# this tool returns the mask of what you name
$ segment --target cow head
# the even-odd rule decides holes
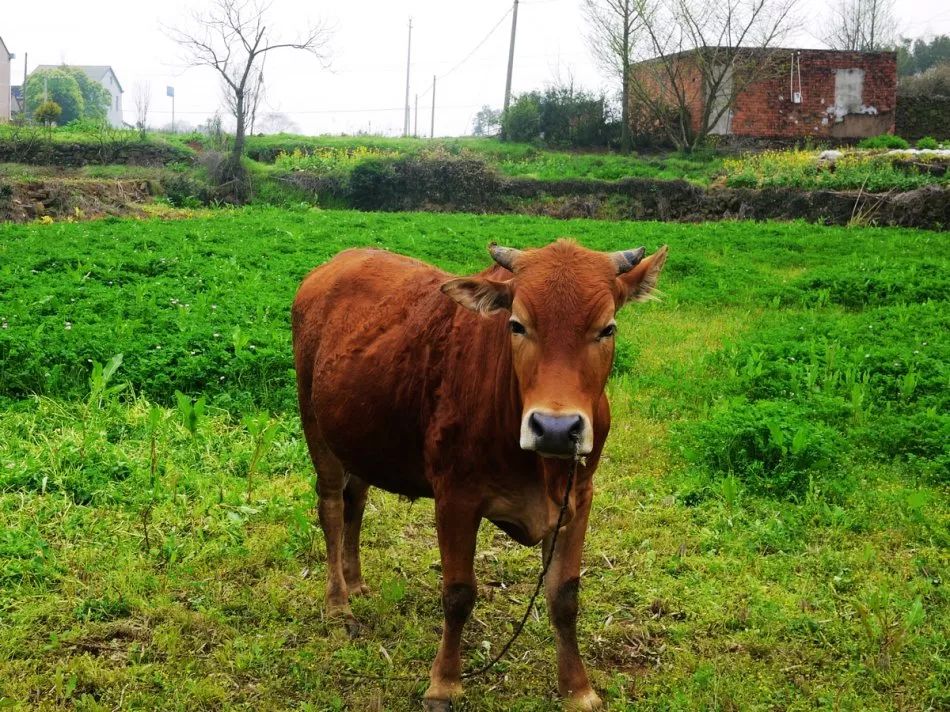
[[[482,314],[507,313],[513,364],[523,405],[520,439],[521,448],[552,457],[570,457],[576,448],[580,455],[591,453],[594,441],[593,416],[610,372],[614,354],[617,310],[628,302],[650,300],[668,252],[665,246],[646,258],[644,248],[611,253],[591,251],[567,240],[560,240],[538,250],[519,250],[492,245],[489,249],[494,260],[508,271],[501,280],[478,276],[451,280],[442,286],[442,291],[466,308]]]

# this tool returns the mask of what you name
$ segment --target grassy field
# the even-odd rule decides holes
[[[948,574],[950,430],[950,243],[946,235],[921,231],[740,223],[685,225],[449,215],[245,209],[173,219],[0,227],[0,705],[12,709],[418,709],[441,623],[438,559],[430,501],[409,502],[373,491],[364,527],[364,570],[374,595],[353,601],[366,630],[356,642],[323,619],[324,545],[314,522],[313,475],[297,423],[290,358],[289,305],[301,276],[347,245],[377,245],[466,273],[486,266],[489,240],[530,247],[566,233],[599,250],[670,244],[661,301],[621,311],[617,363],[608,387],[615,421],[597,481],[581,596],[580,640],[594,683],[612,710],[944,709],[950,706]],[[479,600],[465,636],[464,662],[472,667],[496,649],[527,601],[540,559],[486,524],[479,535]],[[463,710],[557,710],[553,637],[542,606],[498,672],[468,686]],[[420,682],[359,680],[356,675],[420,675]]]
[[[568,178],[586,178],[606,180],[634,177],[642,177],[663,180],[685,179],[705,186],[722,171],[722,159],[713,153],[638,155],[624,155],[606,151],[596,152],[571,152],[546,149],[523,143],[501,141],[491,138],[467,138],[430,140],[405,138],[369,137],[313,137],[265,136],[248,139],[251,155],[275,155],[278,166],[288,170],[300,169],[320,172],[345,171],[361,160],[378,157],[467,155],[481,158],[504,175],[530,177],[545,180],[556,180]]]

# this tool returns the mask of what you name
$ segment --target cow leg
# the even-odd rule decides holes
[[[424,695],[424,708],[433,712],[451,709],[451,699],[462,693],[460,648],[463,628],[474,606],[476,595],[475,579],[473,566],[476,538],[481,516],[469,505],[444,503],[436,501],[436,521],[442,566],[442,599],[444,615],[444,627],[438,652],[430,672],[430,684]]]
[[[326,609],[328,617],[338,617],[343,619],[350,635],[355,635],[358,630],[358,624],[349,607],[348,590],[343,568],[344,501],[343,497],[345,474],[342,464],[327,448],[321,447],[312,453],[317,469],[318,511],[320,524],[324,534],[327,556],[327,570]]]
[[[362,575],[359,549],[359,545],[362,522],[369,486],[365,481],[353,475],[349,475],[343,491],[343,517],[344,521],[343,544],[343,571],[349,595],[364,595],[369,593],[369,589],[366,585]]]
[[[576,629],[581,559],[592,497],[592,487],[576,492],[576,510],[572,521],[560,531],[556,542],[555,553],[545,579],[545,592],[550,620],[555,628],[558,665],[558,691],[566,700],[565,709],[585,711],[601,709],[601,700],[592,688],[579,653]],[[544,541],[542,555],[546,561],[552,538],[550,534]]]

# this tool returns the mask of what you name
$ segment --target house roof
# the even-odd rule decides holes
[[[125,93],[114,71],[110,65],[65,65],[80,69],[93,80],[102,83],[106,77],[107,74],[111,73],[116,83],[119,87],[119,91]],[[36,67],[33,71],[48,69],[56,69],[64,65],[51,65],[41,64]]]
[[[667,60],[690,56],[699,51],[710,53],[724,53],[741,51],[746,53],[775,54],[801,52],[827,54],[840,54],[868,56],[895,55],[896,52],[887,50],[879,51],[870,51],[823,49],[805,48],[770,47],[762,47],[740,46],[733,47],[725,46],[710,46],[702,49],[686,50],[639,61],[634,64],[644,64],[656,62],[663,59]]]
[[[0,46],[2,46],[4,51],[6,51],[7,55],[8,55],[8,59],[12,59],[13,58],[13,54],[9,52],[9,50],[6,45],[1,36],[0,38]]]

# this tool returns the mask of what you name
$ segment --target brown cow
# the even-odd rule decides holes
[[[643,301],[650,296],[666,258],[666,246],[644,259],[644,248],[605,255],[562,240],[539,249],[521,251],[492,245],[490,252],[498,264],[474,276],[457,278],[416,260],[373,249],[347,250],[306,276],[293,304],[294,353],[303,428],[318,476],[319,516],[327,547],[327,612],[342,617],[351,631],[356,629],[347,596],[368,592],[360,568],[359,535],[369,485],[410,497],[433,497],[443,576],[444,629],[424,700],[427,709],[449,709],[451,698],[461,693],[460,633],[475,603],[474,553],[479,522],[486,517],[523,545],[549,544],[564,496],[574,448],[587,459],[579,468],[545,584],[549,615],[556,631],[559,691],[574,709],[589,710],[601,707],[579,655],[575,630],[581,554],[593,492],[592,479],[609,429],[610,413],[604,390],[614,356],[615,311],[629,301]]]

